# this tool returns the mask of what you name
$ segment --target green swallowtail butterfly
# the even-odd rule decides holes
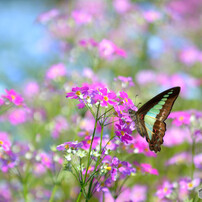
[[[180,91],[180,87],[173,87],[159,94],[147,102],[137,111],[135,111],[131,109],[129,109],[129,113],[131,118],[135,123],[136,128],[138,132],[142,137],[146,137],[147,142],[149,143],[149,147],[151,151],[153,151],[157,152],[161,150],[161,144],[163,144],[163,138],[165,134],[166,128],[166,123],[164,122],[167,118],[177,97],[178,97]]]

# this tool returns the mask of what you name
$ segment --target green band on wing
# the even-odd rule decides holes
[[[166,104],[165,103],[165,101],[161,101],[157,104],[162,105]]]
[[[164,98],[169,97],[169,95],[165,95],[163,96]]]
[[[157,109],[162,109],[163,106],[159,104],[156,105],[152,108]]]

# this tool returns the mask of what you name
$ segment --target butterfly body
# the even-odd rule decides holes
[[[136,128],[138,132],[142,137],[146,137],[147,142],[149,143],[149,147],[151,151],[153,151],[157,152],[161,150],[161,144],[163,144],[163,138],[165,134],[166,129],[166,125],[164,121],[165,121],[169,114],[175,101],[178,96],[180,91],[180,87],[175,87],[170,89],[169,89],[159,94],[150,100],[146,103],[137,111],[131,110],[130,108],[129,112],[131,119],[135,122]]]

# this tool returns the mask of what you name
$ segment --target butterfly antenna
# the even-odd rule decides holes
[[[135,99],[135,106],[136,104],[136,99],[138,96],[138,94],[136,94]]]
[[[139,102],[137,106],[137,109],[139,105],[143,103]]]

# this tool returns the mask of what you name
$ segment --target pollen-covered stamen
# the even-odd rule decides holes
[[[0,146],[3,145],[3,141],[1,139],[0,142]]]
[[[76,91],[76,95],[80,97],[81,96],[81,92],[80,91]]]
[[[65,146],[65,149],[69,149],[69,145],[67,143]]]
[[[125,135],[124,131],[121,131],[121,135],[124,136]]]
[[[182,117],[181,115],[179,118],[180,121],[183,121],[184,119],[183,115]]]
[[[12,95],[11,96],[12,100],[15,100],[16,96]]]
[[[127,103],[128,101],[129,100],[125,98],[125,102]]]
[[[106,96],[104,96],[104,100],[107,101],[110,99]]]

